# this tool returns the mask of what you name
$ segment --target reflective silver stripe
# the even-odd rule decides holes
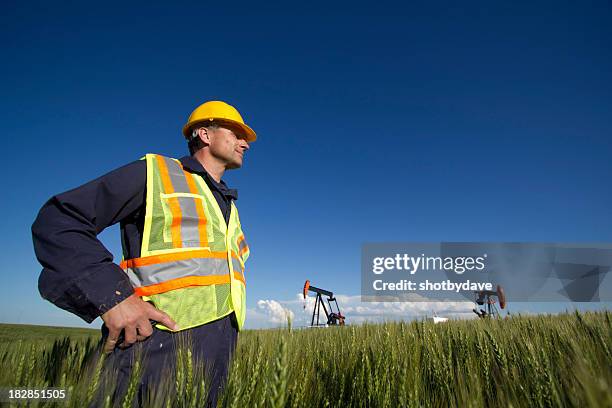
[[[181,238],[183,247],[201,247],[199,232],[199,217],[196,209],[196,205],[201,205],[200,200],[192,197],[177,197],[181,210]],[[175,193],[191,193],[186,178],[186,176],[180,164],[173,160],[165,157],[164,158]]]
[[[231,257],[232,261],[233,270],[242,273],[243,269],[239,261],[233,257],[232,258]]]
[[[226,259],[212,258],[192,258],[189,259],[164,263],[128,268],[126,272],[131,282],[134,287],[147,286],[178,278],[190,276],[229,275],[229,266]]]
[[[180,165],[175,161],[169,158],[163,157],[174,189],[174,192],[190,192],[185,177],[185,175]]]
[[[184,247],[199,247],[200,243],[198,223],[199,219],[196,209],[196,198],[190,197],[178,197],[179,202],[182,214],[181,225],[181,237]]]
[[[138,287],[143,285],[140,284],[140,280],[138,277],[131,268],[129,268],[125,271],[127,274],[131,284],[134,287]]]

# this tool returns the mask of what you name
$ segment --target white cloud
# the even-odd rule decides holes
[[[295,317],[294,312],[291,310],[282,306],[281,303],[275,300],[259,300],[257,303],[257,312],[261,313],[268,317],[268,320],[272,323],[287,323],[288,317],[293,321]]]

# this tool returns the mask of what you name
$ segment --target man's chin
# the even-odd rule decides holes
[[[234,163],[229,163],[227,167],[225,168],[230,169],[236,169],[242,167],[242,162],[232,162]]]

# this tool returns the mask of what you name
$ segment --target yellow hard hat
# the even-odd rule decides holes
[[[235,125],[244,131],[247,142],[252,142],[256,140],[256,134],[249,126],[245,124],[243,119],[239,112],[232,106],[222,101],[208,101],[197,107],[191,114],[187,122],[183,128],[183,133],[186,138],[189,139],[194,125],[209,121],[226,122]]]

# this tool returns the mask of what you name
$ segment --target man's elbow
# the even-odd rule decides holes
[[[39,211],[31,226],[32,241],[34,253],[37,259],[43,268],[42,269],[38,279],[38,289],[41,296],[48,301],[53,302],[57,296],[54,296],[55,288],[53,276],[54,275],[51,269],[51,257],[48,255],[54,250],[49,247],[50,242],[49,221],[45,210],[51,200],[49,200]]]
[[[41,214],[42,208],[37,215],[31,226],[31,232],[34,242],[39,235],[40,237],[42,221],[41,218]]]
[[[32,233],[34,234],[40,227],[45,217],[46,208],[48,208],[51,204],[54,198],[55,197],[52,197],[46,201],[41,207],[38,212],[36,217],[33,222],[31,226]]]
[[[55,196],[53,196],[41,207],[31,226],[31,232],[35,251],[36,253],[40,244],[49,240],[47,238],[50,233],[50,226],[52,225],[53,221],[57,214],[54,217],[54,208],[53,201],[55,200]]]

